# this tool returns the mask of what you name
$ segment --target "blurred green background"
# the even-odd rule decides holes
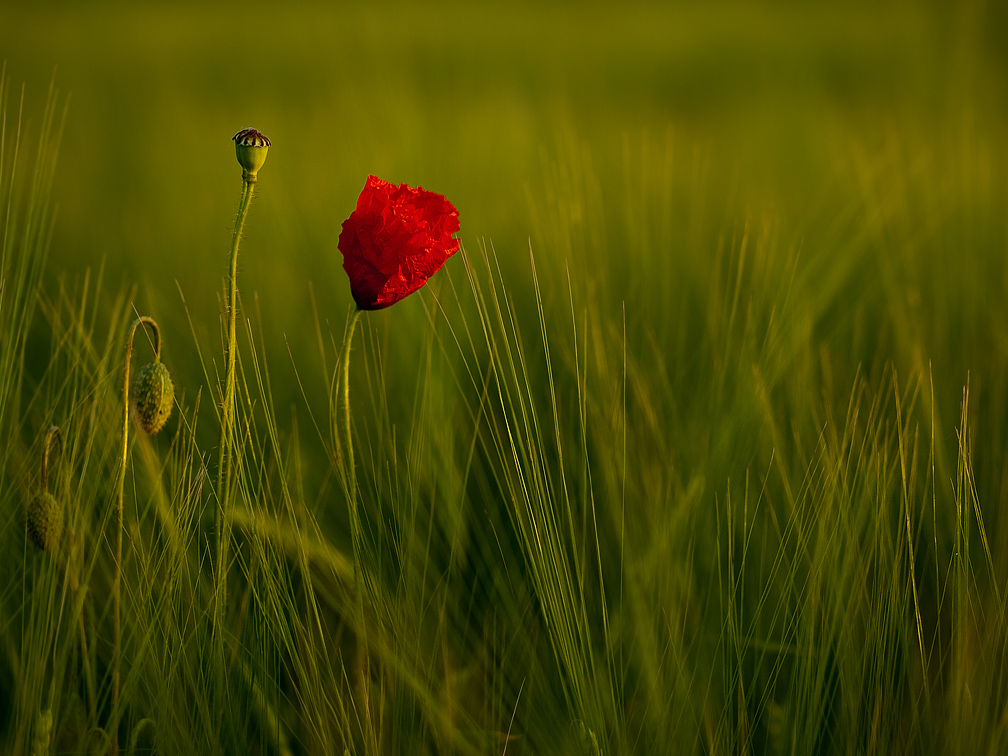
[[[339,334],[350,299],[335,241],[368,173],[444,193],[460,208],[463,242],[470,250],[486,239],[501,255],[506,278],[520,289],[527,280],[530,240],[539,260],[559,262],[542,281],[547,292],[563,292],[563,237],[549,212],[568,173],[597,189],[599,221],[612,256],[621,255],[645,225],[638,211],[674,185],[686,213],[703,212],[710,227],[733,228],[753,213],[771,213],[790,240],[816,234],[864,199],[865,168],[895,148],[903,166],[922,160],[954,173],[958,145],[988,138],[1001,154],[1008,89],[1002,4],[978,2],[704,3],[305,4],[5,3],[0,8],[0,53],[14,82],[26,82],[26,114],[39,113],[50,81],[71,97],[55,191],[59,206],[50,271],[71,281],[105,264],[105,294],[137,282],[136,308],[157,315],[166,333],[168,363],[194,383],[200,376],[181,291],[207,356],[219,355],[216,313],[241,178],[229,137],[249,124],[273,139],[240,259],[240,284],[248,313],[257,294],[269,345],[288,341],[298,362],[318,353],[309,292],[313,285],[320,318]],[[609,279],[607,296],[614,304],[634,295],[635,282],[663,274],[632,266]],[[287,359],[272,354],[279,407],[301,400]],[[710,242],[675,238],[664,246],[695,255],[711,254]],[[401,319],[424,328],[420,303],[403,303]],[[323,398],[322,382],[308,387],[311,398]]]
[[[586,145],[606,195],[620,200],[648,139],[662,147],[671,126],[685,172],[697,147],[712,178],[733,184],[744,201],[773,204],[784,217],[807,218],[809,204],[835,197],[853,144],[879,142],[893,129],[927,138],[959,127],[963,118],[1000,123],[1008,91],[1003,49],[1006,14],[997,3],[460,3],[277,4],[7,3],[0,5],[0,52],[15,83],[27,82],[28,114],[37,112],[54,69],[57,88],[72,95],[56,190],[60,210],[53,247],[54,261],[73,275],[105,258],[113,275],[142,282],[152,308],[176,299],[176,279],[193,307],[209,306],[225,268],[229,233],[241,181],[228,138],[242,126],[255,125],[274,140],[242,261],[243,290],[256,291],[278,316],[276,326],[291,331],[304,316],[303,295],[311,278],[326,309],[343,308],[349,298],[335,241],[368,172],[443,192],[461,209],[463,243],[472,248],[481,237],[522,256],[532,231],[529,207],[542,196],[543,162],[571,136]]]

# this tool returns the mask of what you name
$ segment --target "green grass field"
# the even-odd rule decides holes
[[[5,3],[0,9],[0,241],[0,752],[239,754],[1008,754],[1008,96],[1007,13],[994,0],[966,2],[408,4],[247,4]],[[444,193],[460,211],[462,249],[418,294],[360,320],[349,370],[357,494],[349,496],[339,450],[334,376],[352,301],[336,240],[369,173]],[[234,494],[219,496],[228,252],[242,182],[230,136],[250,124],[273,139],[240,246]],[[122,374],[128,330],[139,315],[156,318],[176,400],[167,428],[149,437],[130,421],[124,467]],[[46,483],[66,522],[58,548],[40,551],[29,538],[25,512],[38,501],[47,429],[56,424]],[[147,330],[134,339],[133,375],[153,357]],[[116,534],[122,535],[120,620],[115,619]],[[122,529],[115,518],[120,474],[124,474]]]

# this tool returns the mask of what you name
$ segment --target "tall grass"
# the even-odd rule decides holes
[[[159,438],[130,433],[123,516],[121,717],[112,721],[114,493],[119,472],[122,342],[137,314],[137,291],[109,285],[105,271],[71,281],[46,267],[60,98],[52,95],[38,131],[34,162],[24,160],[26,137],[4,120],[0,188],[4,214],[0,346],[3,571],[0,736],[8,752],[103,752],[115,727],[122,751],[176,753],[768,753],[999,753],[1008,727],[1006,648],[1005,402],[1008,163],[1003,146],[972,130],[961,140],[930,142],[900,131],[884,144],[853,147],[820,204],[807,203],[798,217],[749,203],[705,167],[714,158],[674,138],[626,140],[622,191],[613,192],[591,149],[571,135],[544,157],[544,187],[528,190],[534,225],[530,250],[470,244],[423,291],[387,311],[365,315],[350,377],[350,419],[357,457],[355,514],[333,441],[333,407],[309,401],[279,407],[277,384],[290,362],[303,396],[329,395],[340,347],[342,314],[316,312],[314,355],[270,340],[258,299],[247,293],[237,337],[232,505],[226,511],[232,561],[221,574],[214,571],[216,425],[203,406],[222,394],[213,314],[188,309],[182,287],[172,316],[188,318],[203,380],[178,381],[175,419]],[[65,445],[50,487],[66,506],[74,547],[60,557],[34,551],[24,537],[23,507],[35,489],[42,435],[52,423],[61,426]],[[223,579],[229,598],[221,619],[213,601]]]

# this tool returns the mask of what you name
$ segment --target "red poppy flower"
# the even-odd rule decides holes
[[[451,236],[460,229],[457,210],[444,196],[420,188],[412,189],[404,183],[396,186],[374,176],[369,176],[354,211],[342,225],[338,246],[344,258],[343,266],[348,275],[354,300],[361,309],[374,310],[390,306],[420,288],[459,247],[459,241]]]

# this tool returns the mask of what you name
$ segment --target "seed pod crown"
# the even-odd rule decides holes
[[[171,414],[174,398],[174,387],[168,370],[159,360],[141,367],[133,386],[132,403],[136,418],[142,429],[149,434],[155,434],[163,428]]]
[[[253,128],[245,128],[232,137],[236,147],[236,157],[243,169],[243,177],[246,181],[255,182],[258,170],[264,165],[271,142],[265,135]]]

